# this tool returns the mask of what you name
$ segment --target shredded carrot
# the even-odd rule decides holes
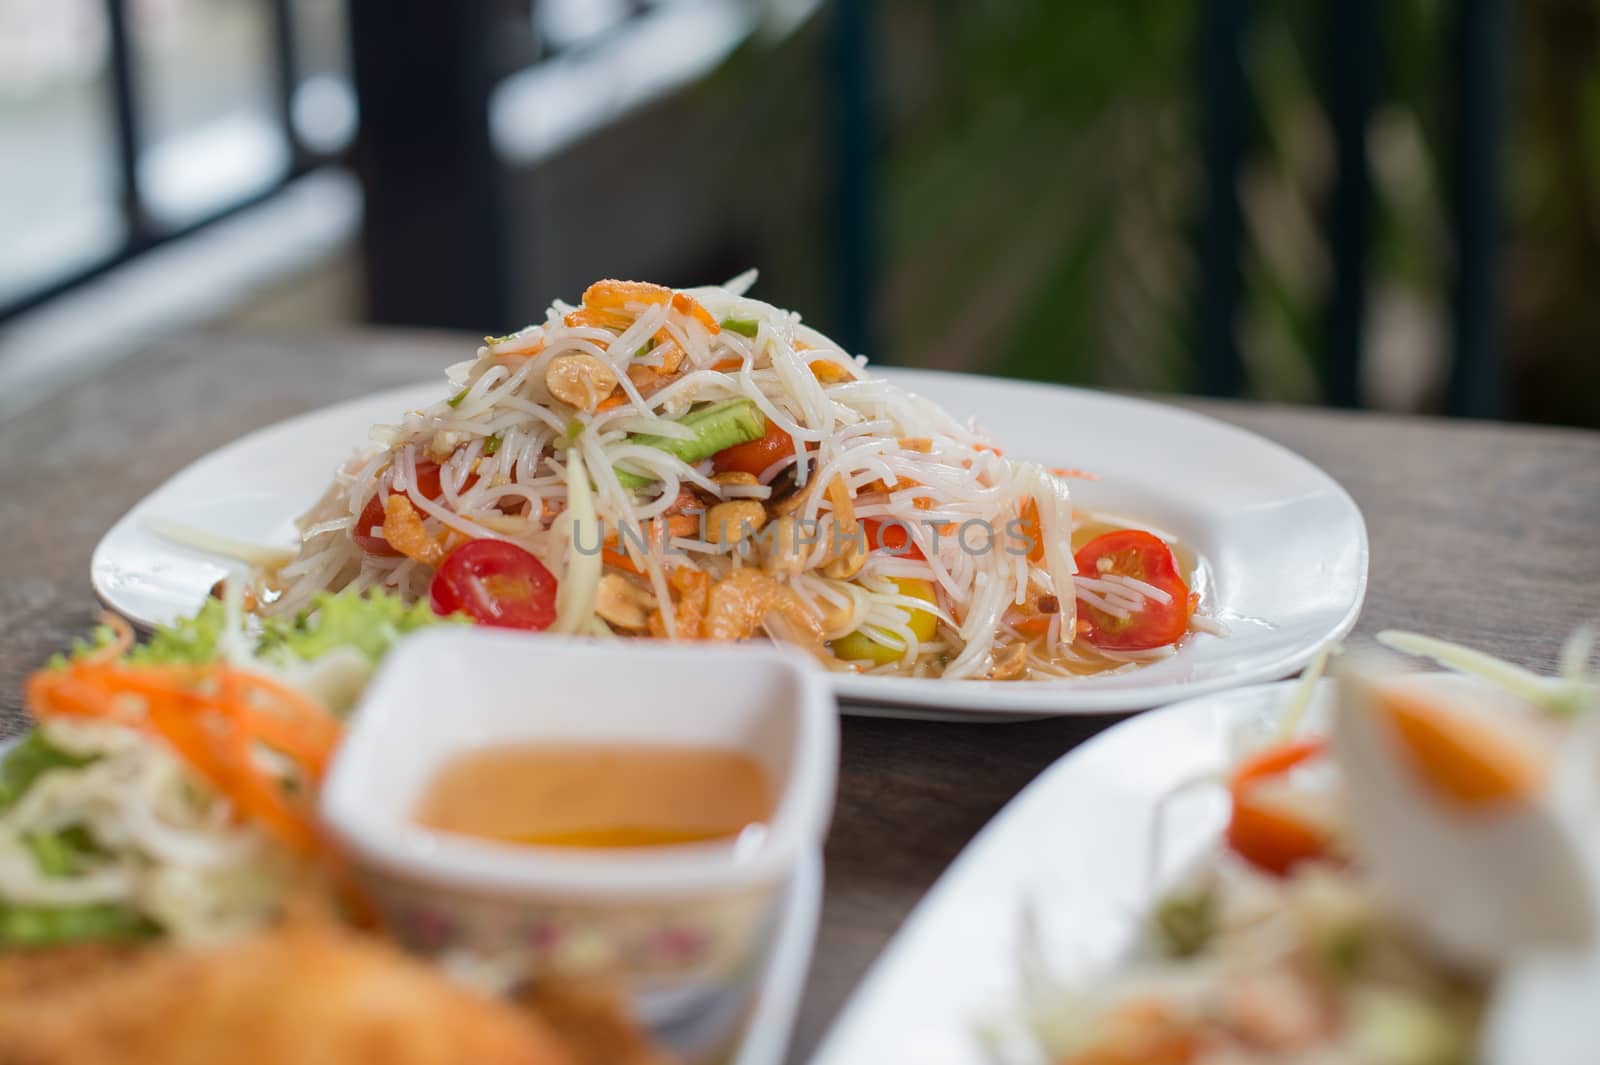
[[[242,727],[223,731],[219,738],[222,756],[231,775],[230,783],[221,788],[242,814],[257,821],[297,852],[307,854],[314,850],[317,842],[316,822],[294,807],[286,790],[278,779],[267,774],[258,763],[255,737]]]
[[[697,535],[700,530],[700,512],[694,513],[681,513],[668,516],[666,520],[666,526],[668,534],[673,537],[687,538]]]
[[[622,390],[618,389],[599,403],[595,409],[596,413],[612,410],[624,405],[629,402],[629,398]]]
[[[704,325],[710,334],[715,335],[721,331],[720,325],[713,315],[702,305],[696,300],[682,292],[673,294],[672,301],[672,308],[679,313],[692,317]]]
[[[602,543],[602,563],[639,575],[643,575],[644,571],[638,567],[629,554],[620,548],[620,538],[615,528],[611,528],[606,533]]]
[[[1037,502],[1034,497],[1028,496],[1023,500],[1020,510],[1021,531],[1024,538],[1030,541],[1028,560],[1040,563],[1044,558],[1045,552],[1041,519]]]
[[[83,677],[77,670],[70,668],[62,671],[40,671],[29,678],[24,687],[25,702],[31,708],[49,706],[52,716],[103,720],[138,728],[142,723],[138,707],[118,698],[105,685]],[[35,717],[40,716],[35,708]]]
[[[910,478],[899,478],[892,484],[885,483],[880,477],[863,485],[858,494],[863,495],[878,493],[886,494],[895,491],[923,486],[923,482]]]
[[[669,340],[653,349],[653,354],[658,354],[661,360],[658,372],[662,377],[670,377],[676,374],[681,367],[685,357],[683,349],[675,342]]]
[[[601,555],[603,564],[638,575],[643,575],[643,571],[634,563],[630,556],[620,552],[608,549],[602,549]]]
[[[1012,628],[1020,635],[1030,640],[1042,637],[1047,634],[1051,619],[1049,615],[1035,614],[1018,616],[1015,620],[1007,619]]]
[[[847,533],[856,527],[856,515],[850,492],[842,475],[835,475],[826,486],[825,491],[832,506],[834,519],[840,529]]]
[[[220,734],[223,730],[216,727],[215,716],[196,712],[180,697],[146,699],[146,713],[149,730],[164,739],[179,757],[221,794],[232,800],[239,772],[220,745]],[[252,817],[252,812],[240,807],[239,813]],[[276,834],[282,826],[271,826]]]
[[[63,717],[111,722],[160,736],[184,762],[234,805],[237,814],[254,821],[299,853],[309,854],[319,845],[311,794],[326,771],[342,730],[338,722],[312,700],[270,677],[220,664],[209,666],[132,666],[116,661],[84,659],[59,669],[41,671],[30,677],[25,688],[28,708],[39,721]],[[305,787],[299,796],[287,790],[282,780],[258,760],[263,747],[292,761]]]
[[[709,368],[714,371],[726,373],[739,370],[744,367],[744,359],[737,357],[728,357],[716,361]]]
[[[338,722],[317,704],[296,690],[270,677],[243,670],[230,669],[223,674],[225,689],[241,700],[252,713],[244,719],[255,738],[289,755],[312,772],[313,779],[321,780],[341,732]]]
[[[853,380],[853,375],[846,369],[837,363],[825,358],[820,358],[810,362],[809,367],[814,377],[820,382],[826,384],[836,383]]]
[[[1080,479],[1092,481],[1100,480],[1098,475],[1080,469],[1056,467],[1050,468],[1048,472],[1058,477]]]

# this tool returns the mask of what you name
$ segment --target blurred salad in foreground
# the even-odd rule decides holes
[[[272,921],[293,897],[332,904],[338,887],[313,814],[318,785],[342,733],[341,717],[353,706],[380,659],[404,634],[442,622],[425,604],[407,605],[391,594],[351,592],[320,596],[306,612],[247,630],[238,600],[211,599],[195,616],[161,629],[140,645],[124,621],[110,616],[91,638],[28,679],[25,701],[38,726],[0,758],[0,950],[167,936],[183,943],[233,938]]]
[[[1002,1025],[988,1031],[999,1060],[1077,1065],[1592,1065],[1600,1056],[1600,803],[1600,685],[1588,666],[1594,639],[1585,629],[1563,648],[1560,675],[1547,678],[1471,649],[1410,633],[1381,633],[1381,642],[1473,676],[1412,672],[1390,657],[1355,656],[1337,668],[1327,721],[1301,712],[1315,678],[1285,707],[1279,732],[1220,775],[1232,809],[1220,850],[1160,899],[1128,961],[1115,972],[1069,981],[1051,974],[1032,934],[1024,934],[1025,1019],[1018,1032]]]

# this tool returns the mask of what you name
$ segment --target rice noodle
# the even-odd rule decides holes
[[[871,552],[860,572],[845,580],[820,575],[838,554],[825,536],[801,550],[799,571],[779,574],[833,638],[856,629],[898,658],[869,667],[909,675],[986,677],[1003,645],[1026,641],[1030,674],[1050,677],[1121,668],[1151,656],[1109,657],[1084,643],[1078,622],[1079,601],[1113,619],[1129,619],[1151,605],[1170,606],[1173,594],[1151,582],[1119,574],[1077,574],[1070,541],[1078,521],[1067,480],[1036,464],[1003,458],[986,435],[927,400],[869,375],[865,358],[850,355],[793,313],[747,296],[752,271],[728,283],[685,291],[705,309],[691,314],[676,300],[645,300],[601,315],[569,319],[575,308],[557,301],[539,324],[485,344],[474,360],[450,368],[451,396],[373,432],[380,449],[355,457],[341,470],[327,494],[303,519],[300,554],[277,574],[282,594],[262,609],[283,614],[305,609],[317,592],[351,586],[389,588],[411,600],[425,595],[432,570],[419,562],[366,552],[351,535],[382,536],[381,528],[355,529],[363,509],[399,490],[410,495],[427,534],[448,546],[464,537],[501,539],[525,548],[558,575],[558,631],[593,631],[594,588],[603,574],[619,572],[657,602],[661,632],[680,639],[671,572],[685,566],[720,581],[740,565],[764,565],[760,542],[734,546],[651,526],[686,509],[692,516],[723,500],[785,507],[798,524],[836,522],[848,538],[857,520],[902,527],[909,550]],[[756,484],[718,482],[708,462],[690,463],[637,438],[692,439],[680,418],[694,406],[745,399],[798,447],[756,474]],[[604,410],[577,410],[553,398],[544,378],[554,359],[581,354],[603,359],[619,380]],[[1018,516],[1034,506],[1043,547],[1031,556],[1012,542]],[[598,538],[603,531],[632,568],[573,551],[574,537]],[[1021,635],[1016,614],[1044,596],[1055,600],[1048,622]],[[423,461],[442,464],[437,499],[418,491]],[[890,581],[927,581],[937,602],[901,592]],[[919,611],[937,620],[936,638],[922,640],[910,622]],[[850,506],[841,512],[824,490],[836,481],[846,487]],[[623,528],[646,532],[647,550],[617,538]],[[1221,624],[1196,616],[1193,630],[1219,633]],[[706,325],[731,320],[755,324],[737,330]]]

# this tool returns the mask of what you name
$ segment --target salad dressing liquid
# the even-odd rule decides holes
[[[633,745],[552,743],[468,752],[447,763],[431,782],[413,819],[428,828],[525,846],[583,848],[633,848],[730,841],[750,827],[770,820],[774,799],[763,769],[753,758],[736,751],[711,748]]]

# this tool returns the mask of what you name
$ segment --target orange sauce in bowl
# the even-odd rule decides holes
[[[526,846],[577,848],[634,848],[731,841],[748,828],[769,821],[775,804],[765,773],[755,760],[738,751],[713,748],[604,744],[539,744],[469,752],[449,761],[431,781],[413,819],[426,828]]]

